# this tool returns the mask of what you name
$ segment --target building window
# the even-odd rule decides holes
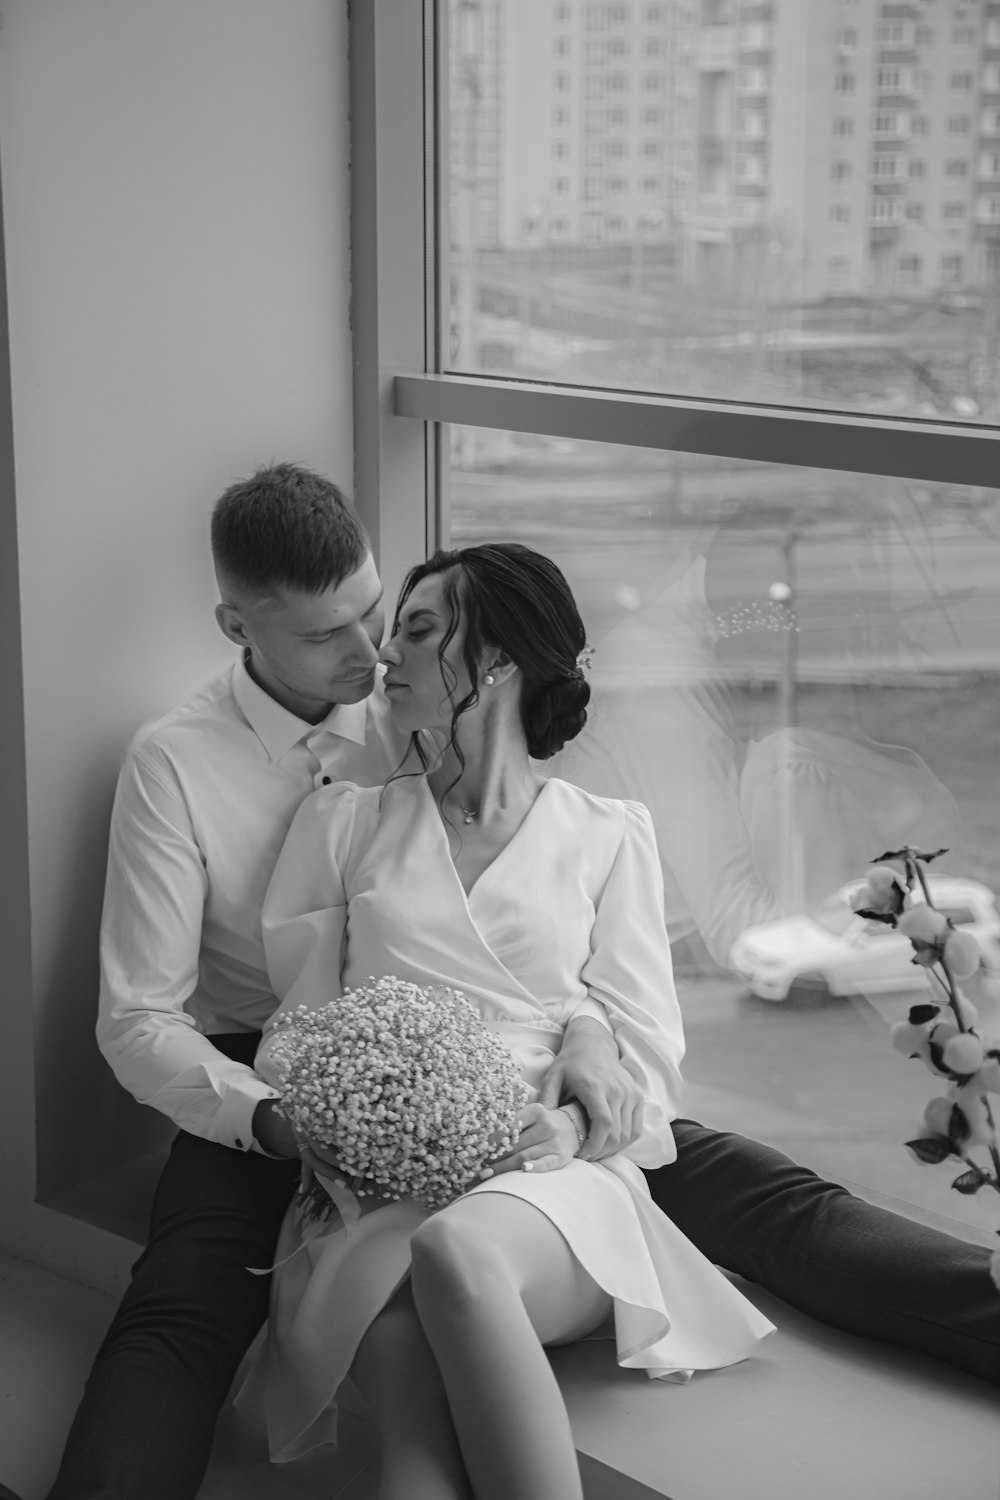
[[[911,118],[911,133],[915,136],[924,136],[928,134],[929,130],[929,121],[926,116],[916,115]]]
[[[852,169],[850,163],[845,161],[835,161],[831,167],[831,175],[833,180],[840,182],[845,181],[850,178]]]
[[[971,121],[969,117],[963,116],[954,116],[947,119],[947,132],[952,135],[967,134],[971,131]]]
[[[949,81],[949,87],[954,90],[960,91],[969,90],[974,87],[974,75],[969,72],[961,72],[951,74]]]
[[[963,203],[955,202],[949,202],[944,205],[943,213],[943,217],[948,220],[957,220],[966,217],[966,207]]]
[[[926,177],[926,162],[918,158],[909,159],[908,166],[908,174],[911,179],[920,179]]]
[[[662,153],[662,143],[654,139],[646,139],[641,142],[640,149],[640,153],[644,158],[659,157]]]
[[[854,130],[854,121],[849,117],[836,117],[833,122],[833,133],[835,137],[844,138],[852,137]]]
[[[914,289],[919,286],[921,278],[921,259],[919,255],[912,254],[900,255],[898,266],[898,277],[900,286],[909,289]]]
[[[924,218],[924,206],[921,202],[914,201],[907,204],[905,210],[905,217],[912,222],[922,222]]]
[[[664,113],[662,109],[658,107],[645,106],[640,111],[640,123],[647,126],[662,125],[664,120]]]
[[[968,173],[968,162],[961,159],[954,159],[947,162],[945,168],[945,174],[950,177],[965,177]]]
[[[843,204],[835,204],[830,206],[829,215],[829,219],[832,224],[843,226],[850,222],[850,210],[848,206]]]
[[[959,254],[947,254],[942,256],[940,265],[942,281],[951,282],[960,282],[963,275],[963,257]]]
[[[641,181],[641,191],[645,194],[659,194],[662,190],[662,179],[657,177],[644,177]]]
[[[554,51],[557,56],[564,57],[569,56],[571,50],[570,39],[563,37],[557,37],[554,41]]]
[[[839,94],[853,94],[855,87],[855,79],[853,74],[847,73],[838,73],[835,77],[834,86],[835,92]]]
[[[663,75],[655,73],[644,74],[642,81],[642,87],[647,92],[657,92],[662,91],[664,84],[664,80]]]

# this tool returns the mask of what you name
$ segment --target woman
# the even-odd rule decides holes
[[[275,1458],[292,1458],[335,1436],[336,1392],[348,1373],[381,1424],[384,1497],[581,1500],[570,1425],[543,1347],[584,1337],[609,1322],[622,1364],[674,1379],[744,1358],[771,1326],[652,1204],[639,1169],[672,1160],[683,1038],[662,914],[662,882],[649,814],[638,804],[596,798],[536,768],[584,727],[589,689],[580,664],[586,637],[568,585],[552,562],[514,543],[438,554],[408,575],[384,658],[386,691],[397,723],[414,734],[437,730],[444,748],[422,776],[399,776],[380,791],[341,783],[308,797],[292,825],[264,906],[265,947],[280,1011],[323,1005],[339,991],[380,975],[460,988],[511,1047],[533,1096],[559,1047],[564,1026],[582,1010],[609,1025],[644,1099],[643,1132],[630,1150],[598,1164],[575,1159],[585,1131],[579,1106],[525,1105],[517,1148],[469,1193],[432,1215],[410,1202],[377,1203],[351,1231],[314,1240],[276,1272],[269,1338],[241,1404],[263,1410]],[[257,1070],[274,1078],[269,1030],[258,1053]],[[302,1242],[290,1217],[278,1253],[285,1258]]]

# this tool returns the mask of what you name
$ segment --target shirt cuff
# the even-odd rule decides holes
[[[253,1132],[253,1115],[258,1104],[264,1100],[280,1098],[279,1092],[256,1075],[250,1074],[235,1081],[231,1081],[225,1092],[216,1123],[217,1137],[221,1143],[246,1152],[253,1152],[270,1157],[271,1153],[265,1152],[257,1142]]]

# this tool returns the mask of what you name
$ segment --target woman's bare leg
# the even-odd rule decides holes
[[[380,1500],[472,1500],[473,1493],[464,1465],[440,1372],[414,1307],[408,1283],[402,1287],[368,1329],[351,1366],[351,1378],[377,1414],[382,1452]]]
[[[478,1500],[583,1500],[578,1465],[567,1413],[543,1346],[584,1336],[603,1320],[611,1301],[582,1268],[558,1230],[541,1211],[513,1195],[483,1193],[462,1198],[424,1223],[414,1236],[411,1280],[414,1303],[442,1375],[465,1464]]]

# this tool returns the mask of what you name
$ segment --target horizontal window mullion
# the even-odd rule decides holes
[[[494,428],[761,462],[917,479],[934,482],[996,487],[1000,476],[1000,429],[969,424],[937,424],[923,421],[750,405],[452,375],[396,374],[394,382],[394,410],[397,415],[424,420]]]

